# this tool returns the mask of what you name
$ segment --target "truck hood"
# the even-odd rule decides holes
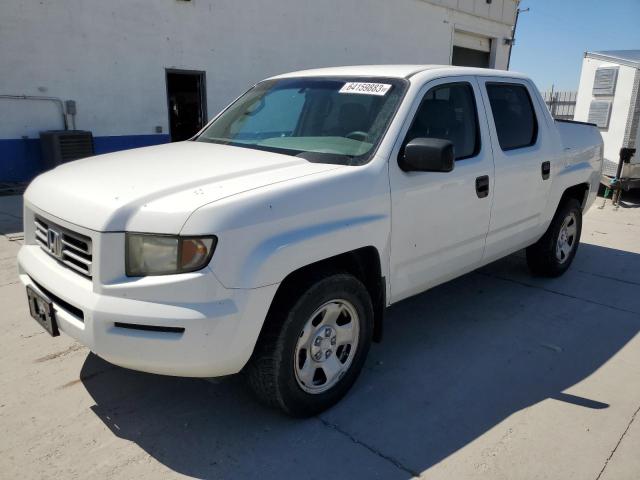
[[[106,154],[67,163],[37,177],[25,192],[25,201],[44,212],[80,226],[98,231],[134,231],[177,234],[193,211],[206,204],[243,192],[296,178],[342,167],[338,165],[315,163],[295,157],[251,149],[199,142],[188,141]]]

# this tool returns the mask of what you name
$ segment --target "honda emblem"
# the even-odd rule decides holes
[[[58,258],[61,256],[61,244],[60,233],[53,229],[49,228],[47,232],[47,248],[50,253],[54,256]]]

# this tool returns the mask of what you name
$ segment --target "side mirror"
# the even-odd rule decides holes
[[[408,142],[403,153],[399,158],[398,163],[401,169],[406,172],[413,171],[436,172],[449,172],[453,170],[455,157],[453,143],[448,140],[433,138],[416,138]]]

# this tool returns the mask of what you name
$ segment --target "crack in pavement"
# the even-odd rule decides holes
[[[610,280],[627,284],[635,286],[640,286],[640,283],[629,280],[617,278],[614,277],[601,274],[594,273],[583,270],[578,269],[577,271],[588,275]]]
[[[346,437],[355,444],[359,445],[370,451],[370,452],[392,464],[397,468],[415,477],[420,477],[419,473],[406,466],[393,457],[385,454],[373,447],[363,442],[337,425],[326,420],[319,416],[318,417],[319,421],[326,427],[334,430]]]
[[[81,350],[85,348],[84,346],[78,343],[74,343],[69,347],[67,349],[50,354],[39,358],[34,361],[34,363],[40,363],[62,357],[74,352]]]
[[[633,413],[633,414],[628,424],[615,446],[606,460],[601,470],[595,480],[599,480],[603,474],[613,456],[622,442],[623,439],[629,430],[631,425],[634,421],[637,415],[640,411],[640,407]]]
[[[84,375],[81,374],[78,378],[70,381],[57,388],[60,389],[64,389],[79,383],[81,382],[83,383],[92,379],[98,376],[116,369],[119,368],[115,366],[111,366],[104,369],[91,373]]]
[[[11,232],[8,233],[0,232],[0,237],[6,238],[8,243],[9,242],[14,243],[20,242],[24,240],[24,233],[21,235],[15,236],[17,235],[15,234],[19,232]]]
[[[545,287],[529,284],[525,282],[496,275],[477,271],[476,273],[480,275],[509,282],[529,288],[536,289],[573,299],[619,311],[632,314],[636,316],[640,316],[640,312],[626,309],[612,305],[595,301],[550,289]]]

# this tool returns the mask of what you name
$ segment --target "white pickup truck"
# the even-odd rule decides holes
[[[142,371],[179,376],[214,377],[242,372],[260,399],[295,416],[313,415],[337,402],[355,382],[373,340],[380,340],[385,307],[526,247],[528,264],[535,274],[558,276],[568,268],[579,244],[582,214],[595,200],[602,162],[602,140],[594,125],[553,121],[532,81],[512,72],[444,66],[356,66],[304,71],[273,77],[257,84],[231,104],[190,141],[103,155],[66,164],[36,178],[25,193],[25,243],[18,256],[20,278],[26,286],[31,315],[54,336],[61,330],[114,364]]]

